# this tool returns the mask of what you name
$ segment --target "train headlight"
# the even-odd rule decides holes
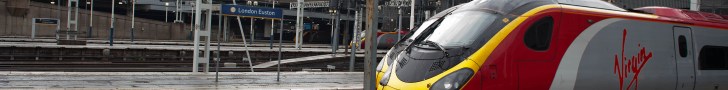
[[[385,86],[387,85],[392,72],[394,72],[390,69],[393,67],[390,67],[389,70],[386,71],[384,75],[384,77],[383,75],[379,83],[380,85]]]
[[[383,68],[384,62],[386,62],[388,60],[386,56],[385,58],[382,59],[377,66],[376,69],[377,72],[381,72],[382,68]]]
[[[464,68],[459,70],[458,70],[446,76],[434,83],[430,89],[431,90],[459,90],[469,79],[473,74],[473,70],[468,68]]]

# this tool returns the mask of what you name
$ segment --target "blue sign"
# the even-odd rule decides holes
[[[311,30],[312,28],[312,24],[310,23],[304,23],[303,27],[304,25],[304,30]]]
[[[272,8],[268,8],[254,7],[239,5],[222,5],[221,8],[223,10],[221,10],[223,14],[231,15],[248,16],[256,17],[271,18],[281,18],[283,17],[283,13],[282,9]]]

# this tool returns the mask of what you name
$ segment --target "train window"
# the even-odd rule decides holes
[[[703,46],[700,52],[699,59],[700,69],[703,70],[728,70],[728,47],[716,46]]]
[[[547,50],[549,47],[550,42],[554,23],[553,18],[549,16],[547,16],[537,21],[530,26],[525,33],[524,42],[528,48],[539,51]]]
[[[686,37],[682,35],[680,35],[678,39],[680,40],[678,40],[679,46],[679,53],[681,57],[686,57],[687,55],[687,50]]]

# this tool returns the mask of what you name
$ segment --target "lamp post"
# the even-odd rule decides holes
[[[271,19],[271,26],[270,41],[270,49],[273,49],[273,40],[275,31],[274,26],[275,28],[275,20],[273,19]],[[272,0],[272,8],[275,8],[275,5],[277,1],[276,0]]]
[[[402,11],[401,7],[398,7],[398,14],[397,12],[398,16],[398,26],[396,32],[397,30],[397,40],[401,40],[401,36],[402,24]]]
[[[93,20],[93,10],[94,12],[93,7],[93,2],[94,0],[89,1],[91,2],[87,2],[88,5],[89,3],[91,7],[90,8],[89,23],[88,29],[87,38],[92,38]]]
[[[115,17],[115,13],[114,15],[115,9],[115,0],[112,0],[112,7],[111,20],[109,21],[111,21],[110,25],[111,23],[110,27],[109,42],[110,46],[113,46],[113,39],[114,33]],[[117,3],[120,4],[124,4],[121,2]]]
[[[131,24],[132,22],[131,27],[131,36],[130,34],[131,38],[131,42],[134,42],[134,37],[135,21],[135,6],[136,0],[132,0],[132,13]]]
[[[178,13],[179,8],[177,7],[181,4],[179,4],[179,0],[175,0],[174,4],[175,2],[175,5],[174,9],[175,9],[173,12],[175,16],[174,15],[175,20],[174,18],[173,23],[177,23],[179,19],[177,18],[179,18]]]
[[[302,17],[304,13],[303,12],[303,5],[302,5],[304,0],[297,0],[297,6],[296,23],[296,27],[295,44],[295,48],[299,49],[300,51],[302,43],[302,39],[303,35],[302,33],[303,29],[302,31],[303,18]]]
[[[334,37],[335,19],[334,12],[336,10],[330,9],[329,8],[329,12],[331,16],[330,22],[329,22],[331,26],[330,31],[331,32],[330,37],[331,38],[333,39]],[[331,45],[332,50],[332,54],[336,53],[335,52],[334,45],[334,41],[336,40],[332,40],[330,45]]]
[[[62,10],[61,12],[60,0],[56,0],[58,1],[57,7],[58,11],[59,9],[57,17],[58,21],[59,22],[60,22],[61,16],[61,14]],[[58,32],[60,31],[60,23],[56,25],[57,27],[56,28],[56,40],[58,40],[60,38],[58,34],[57,33]],[[52,1],[51,4],[55,4],[57,3]]]
[[[165,23],[168,22],[168,9],[169,3],[167,2],[165,2]]]
[[[61,5],[59,2],[58,7],[58,13],[59,11],[58,16],[58,22],[61,22],[61,12],[60,14],[61,10],[60,7],[61,9]],[[60,24],[56,24],[56,32],[58,32],[61,28]],[[56,2],[55,1],[51,1],[51,4],[56,4]],[[56,34],[56,40],[58,40],[59,36],[58,38],[58,34]]]
[[[251,38],[251,42],[247,44],[253,45],[251,44],[255,41],[254,38],[255,40],[255,36],[254,25],[253,27],[255,18],[251,18],[250,21],[250,28],[249,30],[251,35],[250,40]],[[247,5],[256,6],[258,5],[258,2],[256,1],[247,1]]]
[[[180,10],[180,6],[181,4],[180,0],[176,0],[175,5],[175,11],[172,12],[175,13],[175,20],[172,22],[177,23],[181,23],[184,22],[180,19],[182,19],[181,16],[181,12],[178,10]]]
[[[416,0],[411,0],[410,5],[410,14],[409,12],[410,16],[410,19],[409,28],[412,29],[414,28],[415,18],[415,12],[416,14],[415,10],[415,6]]]
[[[254,25],[253,27],[255,18],[251,18],[251,23],[250,27],[251,39],[250,37],[251,41],[249,44],[251,44],[252,46],[252,44],[255,40],[255,36]],[[253,1],[252,5],[255,6],[259,5],[258,4],[258,1]]]
[[[331,22],[332,28],[330,29],[332,29],[331,33],[332,33],[331,35],[333,39],[331,43],[332,43],[332,54],[336,55],[336,50],[338,50],[338,38],[339,32],[338,34],[339,23],[338,10],[334,9],[332,9],[328,11],[330,12],[332,16],[332,20]]]
[[[331,5],[329,7],[331,15],[332,13],[333,22],[332,20],[333,25],[332,26],[332,54],[334,55],[338,54],[335,52],[338,50],[339,44],[339,28],[341,27],[340,20],[340,13],[338,13],[339,10],[342,5],[340,4],[342,3],[338,1],[340,0],[334,0],[328,3]]]

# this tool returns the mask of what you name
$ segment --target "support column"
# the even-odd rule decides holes
[[[131,25],[131,29],[130,34],[131,42],[134,42],[134,36],[135,20],[135,6],[136,0],[132,0],[132,10]]]
[[[109,34],[109,42],[110,46],[113,46],[113,42],[114,30],[115,15],[114,11],[115,13],[115,4],[116,4],[115,0],[112,0],[112,7],[111,20],[110,20],[111,22]]]
[[[339,42],[339,38],[340,26],[341,28],[340,23],[340,18],[341,14],[340,13],[336,13],[335,11],[336,17],[334,20],[335,20],[335,26],[334,30],[335,29],[333,33],[334,33],[333,38],[334,36],[333,41],[334,45],[333,45],[332,49],[333,47],[333,54],[336,55],[336,51],[338,50]]]
[[[282,58],[282,39],[283,23],[284,19],[282,17],[280,20],[280,24],[279,28],[280,26],[278,33],[279,31],[279,43],[278,41],[279,45],[278,56],[277,73],[278,71],[277,76],[277,81],[280,81],[280,67],[282,59],[281,56]]]
[[[178,10],[180,10],[181,4],[180,0],[176,0],[175,7],[175,18],[174,23],[183,23],[182,19],[181,21],[182,17],[181,19],[182,13]]]
[[[332,54],[336,53],[335,52],[334,46],[335,40],[334,41],[335,37],[334,39],[335,29],[336,27],[334,26],[338,26],[336,24],[335,16],[336,17],[333,13],[332,11],[331,14],[330,22],[329,22],[331,26],[330,34],[331,42],[330,47],[331,45]]]
[[[295,48],[300,49],[301,49],[303,34],[302,26],[303,22],[302,20],[303,10],[302,3],[303,5],[304,0],[297,0],[297,10],[296,23],[296,27]]]
[[[402,23],[402,11],[401,7],[398,7],[398,26],[396,32],[397,30],[397,43],[400,39],[401,41],[401,37]]]
[[[206,73],[209,72],[209,68],[210,46],[210,35],[212,15],[212,5],[210,0],[206,0],[205,4],[200,0],[196,0],[195,10],[194,29],[195,27],[194,34],[195,34],[193,38],[194,38],[193,65],[193,72],[198,72],[198,65],[201,64],[205,64],[204,72]],[[200,47],[201,43],[205,43],[204,47],[203,52],[201,52]],[[199,42],[201,38],[205,39],[204,42]],[[204,54],[200,57],[200,52]],[[202,18],[203,18],[207,19],[203,21]],[[207,14],[203,16],[203,13]],[[203,27],[204,24],[204,29]]]
[[[410,22],[409,25],[410,23],[409,27],[410,29],[414,29],[415,19],[415,6],[416,0],[411,0],[410,5],[410,20],[409,20]]]
[[[367,7],[367,19],[368,27],[366,30],[366,48],[365,61],[365,76],[364,89],[367,90],[373,90],[377,87],[375,87],[376,83],[375,77],[376,75],[374,70],[375,70],[377,59],[376,61],[377,47],[376,49],[377,44],[376,33],[378,30],[378,17],[379,11],[377,8],[378,4],[377,6],[379,0],[367,0],[366,9]]]
[[[223,28],[222,27],[222,18],[223,20],[222,16],[223,16],[221,11],[218,16],[218,25],[217,40],[216,38],[217,42],[217,50],[215,51],[216,57],[214,60],[215,62],[215,82],[218,82],[219,80],[219,68],[220,56],[221,40],[222,42],[221,37],[221,33]]]
[[[429,10],[425,10],[424,12],[425,18],[424,16],[425,19],[430,17],[431,14]]]
[[[275,28],[275,20],[271,19],[271,32],[269,38],[270,36],[269,40],[270,38],[270,49],[273,49],[273,41],[275,29],[274,26]],[[272,5],[273,3],[272,8],[275,8],[275,4],[277,3],[277,0],[273,0],[272,3]],[[281,21],[282,23],[282,19],[281,17]]]
[[[90,5],[91,3],[90,7],[91,6],[90,10],[89,19],[89,24],[87,34],[87,38],[91,38],[94,36],[92,36],[93,34],[92,33],[93,29],[92,31],[93,27],[92,29],[93,25],[93,19],[94,13],[93,15],[94,9],[93,10],[94,6],[94,0],[91,0]]]
[[[361,15],[360,11],[364,11],[362,10],[357,10],[359,11],[355,11],[354,18],[354,24],[352,32],[352,39],[351,39],[353,43],[350,44],[351,48],[351,53],[349,67],[349,71],[352,72],[354,71],[355,65],[356,52],[358,48],[359,42],[359,34],[361,21]]]
[[[700,11],[700,0],[690,0],[690,10],[695,11]]]
[[[78,39],[77,38],[78,26],[78,13],[79,15],[78,8],[78,0],[68,0],[67,6],[68,4],[67,15],[67,21],[66,36],[66,40],[70,40],[71,36],[75,37],[72,39],[74,40]],[[74,34],[70,34],[71,31],[74,31]]]
[[[228,26],[229,28],[228,17],[226,16],[224,17],[223,18],[223,40],[224,42],[228,42],[228,38],[227,34],[228,36],[228,30],[229,30]]]
[[[36,18],[32,18],[32,22],[31,29],[32,30],[31,35],[31,40],[34,40],[35,39],[36,29]]]
[[[254,24],[255,26],[254,22],[255,18],[251,18],[250,23],[250,29],[249,30],[251,35],[250,39],[251,37],[251,43],[248,44],[251,44],[251,46],[254,41],[255,37]]]

